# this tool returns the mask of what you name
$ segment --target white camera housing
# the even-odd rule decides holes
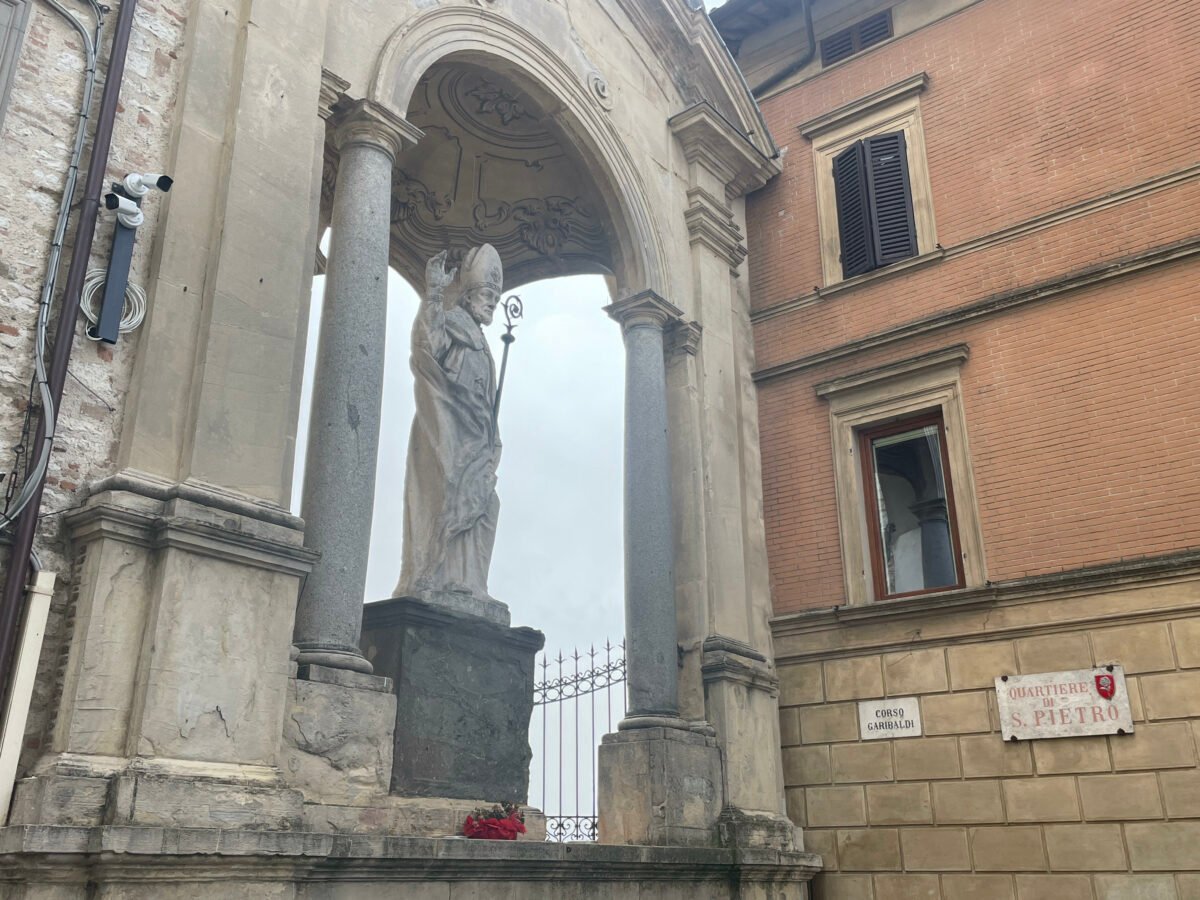
[[[170,190],[174,180],[166,175],[159,173],[129,173],[123,181],[123,187],[130,196],[140,199],[146,196],[152,189],[166,192]]]
[[[106,208],[111,211],[115,211],[118,221],[127,228],[135,229],[144,223],[144,214],[136,202],[128,198],[115,193],[107,193],[104,198]]]

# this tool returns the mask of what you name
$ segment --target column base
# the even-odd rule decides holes
[[[56,721],[41,724],[49,749],[18,788],[13,820],[29,824],[131,825],[285,830],[300,827],[302,795],[285,787],[276,763],[285,706],[293,615],[299,582],[310,570],[314,556],[301,546],[300,521],[277,507],[209,485],[173,482],[125,471],[96,484],[82,507],[65,515],[74,561],[67,664],[61,669]]]
[[[301,665],[296,678],[289,680],[287,716],[284,720],[281,765],[288,785],[302,792],[306,803],[332,804],[342,806],[365,806],[387,802],[393,757],[393,740],[396,723],[396,699],[391,678],[313,665]]]
[[[599,752],[599,839],[601,843],[655,846],[719,846],[717,823],[723,804],[721,755],[715,738],[692,730],[684,722],[685,727],[634,727],[604,736]]]
[[[784,852],[803,851],[802,831],[785,816],[766,813],[753,813],[728,807],[721,812],[717,826],[721,845],[732,849],[753,850],[771,850]]]
[[[629,713],[618,724],[618,731],[622,732],[648,728],[664,728],[685,731],[695,730],[692,724],[675,715],[647,713]]]
[[[767,657],[745,643],[725,636],[713,635],[704,640],[701,670],[707,712],[719,737],[725,764],[726,807],[719,825],[724,846],[789,851],[803,844],[798,831],[782,810],[784,790],[780,756],[781,740],[778,725],[778,676]]]
[[[342,645],[333,645],[305,642],[295,642],[299,653],[296,661],[301,667],[312,666],[371,675],[374,670],[372,665],[361,653],[358,648]]]

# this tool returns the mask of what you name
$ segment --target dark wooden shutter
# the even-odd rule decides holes
[[[820,45],[821,60],[823,66],[829,66],[856,53],[853,29],[846,29],[821,40]]]
[[[918,250],[905,142],[903,131],[866,138],[864,142],[869,203],[873,219],[871,235],[876,265],[881,266],[917,255]]]
[[[893,25],[890,8],[820,40],[821,65],[828,66],[854,55],[893,36]]]
[[[877,266],[873,245],[865,151],[863,142],[857,142],[833,158],[833,170],[841,250],[843,277],[848,278],[870,271]]]
[[[892,37],[892,21],[891,10],[888,9],[859,23],[857,27],[859,48],[864,49]]]

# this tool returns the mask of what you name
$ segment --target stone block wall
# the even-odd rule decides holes
[[[805,829],[806,848],[823,856],[826,871],[815,881],[818,900],[882,900],[922,898],[1009,900],[1116,900],[1120,898],[1192,900],[1200,895],[1200,616],[1187,606],[1198,586],[1195,581],[1104,591],[1077,590],[1066,596],[1031,591],[1023,597],[993,595],[966,608],[938,609],[934,601],[912,602],[841,621],[835,613],[808,613],[776,620],[784,767],[789,815]],[[1126,667],[1135,734],[1004,743],[1000,734],[993,679],[998,675],[1067,670],[1112,663]],[[918,696],[925,731],[922,737],[860,741],[857,709],[858,700]]]

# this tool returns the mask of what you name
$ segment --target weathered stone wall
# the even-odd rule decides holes
[[[7,472],[20,435],[32,372],[36,314],[82,94],[84,58],[78,34],[45,4],[34,4],[0,138],[0,321],[0,463]],[[28,755],[37,754],[53,705],[60,650],[70,623],[69,599],[72,581],[57,513],[77,506],[76,493],[87,483],[112,472],[138,337],[132,332],[114,346],[91,342],[82,335],[85,322],[81,317],[65,390],[43,507],[43,519],[36,547],[46,567],[59,572],[59,587],[52,609],[29,725]],[[180,70],[179,61],[188,5],[184,0],[153,0],[139,4],[130,44],[106,181],[118,180],[128,172],[163,171],[171,135],[171,118]],[[140,229],[130,282],[146,287],[163,198],[151,194],[145,203],[146,222]],[[89,269],[106,266],[112,231],[112,217],[102,214]],[[116,15],[114,9],[100,60],[104,67]],[[98,106],[102,81],[98,81],[94,100]],[[74,237],[74,216],[68,231],[68,242]]]
[[[804,613],[777,620],[777,653],[782,681],[781,724],[789,815],[805,828],[806,847],[822,856],[827,871],[817,879],[817,896],[829,900],[875,900],[978,897],[998,900],[1154,898],[1186,900],[1200,896],[1200,625],[1195,611],[1196,576],[1141,574],[1142,587],[1120,589],[1129,572],[1087,584],[1046,581],[1019,592],[1002,590],[953,609],[938,608],[936,600],[904,601],[883,616]],[[1000,675],[1069,670],[1116,663],[1126,667],[1135,734],[1006,742],[1001,738],[993,679]],[[860,741],[858,700],[918,696],[925,736]]]

